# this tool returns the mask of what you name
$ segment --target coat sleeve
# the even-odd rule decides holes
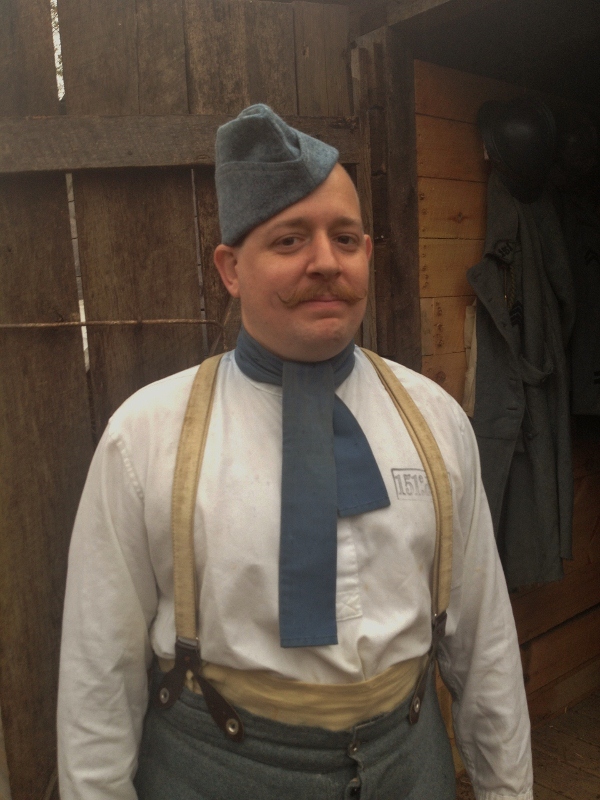
[[[98,447],[91,465],[76,519],[70,550],[61,649],[58,708],[58,763],[61,800],[133,800],[137,797],[132,782],[137,766],[137,755],[147,701],[147,671],[151,658],[148,629],[156,612],[157,596],[144,523],[143,494],[124,445],[108,427]]]
[[[439,661],[441,674],[453,696],[453,720],[458,747],[473,784],[477,800],[502,800],[506,798],[533,800],[530,727],[519,649],[513,615],[493,533],[491,517],[481,480],[477,445],[470,424],[460,412],[462,427],[462,484],[455,494],[455,517],[453,585],[448,613],[448,634],[442,643]]]

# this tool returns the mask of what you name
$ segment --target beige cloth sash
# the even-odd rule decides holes
[[[427,656],[423,656],[402,662],[365,681],[342,684],[316,684],[284,679],[266,671],[242,670],[204,662],[202,674],[229,702],[260,716],[291,725],[305,725],[324,728],[333,731],[346,730],[367,719],[393,710],[407,698],[414,687]],[[186,688],[197,694],[203,694],[191,671],[187,671]],[[159,659],[159,666],[165,673],[174,667],[174,660]]]
[[[364,720],[397,707],[411,693],[428,657],[424,656],[397,664],[366,681],[346,684],[313,684],[283,679],[265,671],[245,671],[203,662],[202,675],[230,702],[261,716],[287,723],[317,726],[333,730],[347,729]],[[174,560],[175,617],[177,637],[187,643],[197,641],[198,619],[198,600],[193,542],[196,495],[208,430],[219,362],[222,356],[218,355],[202,362],[194,382],[185,415],[177,454],[172,499],[172,529]],[[409,394],[385,362],[375,353],[363,350],[398,410],[422,462],[431,488],[436,518],[436,544],[433,569],[432,594],[432,615],[434,619],[446,610],[449,601],[452,563],[452,502],[449,478],[438,446],[424,418]],[[187,687],[198,694],[202,691],[190,670],[186,678]],[[170,670],[175,662],[159,659],[163,671]]]

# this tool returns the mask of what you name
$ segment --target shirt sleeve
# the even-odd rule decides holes
[[[143,494],[124,445],[120,438],[112,434],[109,426],[99,444],[92,462],[76,518],[70,549],[61,649],[58,707],[58,765],[61,800],[136,800],[133,782],[147,701],[147,671],[152,654],[147,630],[156,612],[157,596],[144,523]]]
[[[507,798],[533,800],[530,727],[518,641],[507,589],[496,547],[491,518],[480,475],[478,447],[471,426],[461,412],[463,431],[463,482],[455,509],[454,579],[448,614],[448,633],[440,649],[439,665],[442,676],[453,696],[453,718],[457,744],[472,781],[477,800],[503,800]]]

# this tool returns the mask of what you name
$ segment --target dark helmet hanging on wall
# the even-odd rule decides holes
[[[478,112],[477,123],[490,159],[498,169],[502,179],[511,194],[518,200],[525,203],[533,202],[540,196],[555,155],[556,143],[556,126],[553,114],[541,100],[532,96],[521,96],[507,102],[488,101],[482,105]]]

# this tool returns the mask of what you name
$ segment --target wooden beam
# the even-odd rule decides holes
[[[403,23],[410,25],[416,24],[421,25],[425,24],[429,26],[440,25],[459,18],[473,11],[478,11],[487,6],[500,1],[498,0],[389,0],[387,7],[387,24],[391,26]]]
[[[214,165],[214,145],[217,128],[229,120],[232,116],[215,115],[31,117],[0,119],[0,173],[15,173],[134,167],[179,166],[197,164]],[[339,150],[342,163],[358,163],[360,159],[360,137],[357,119],[353,117],[327,118],[286,116],[286,121],[295,127],[334,146]]]

